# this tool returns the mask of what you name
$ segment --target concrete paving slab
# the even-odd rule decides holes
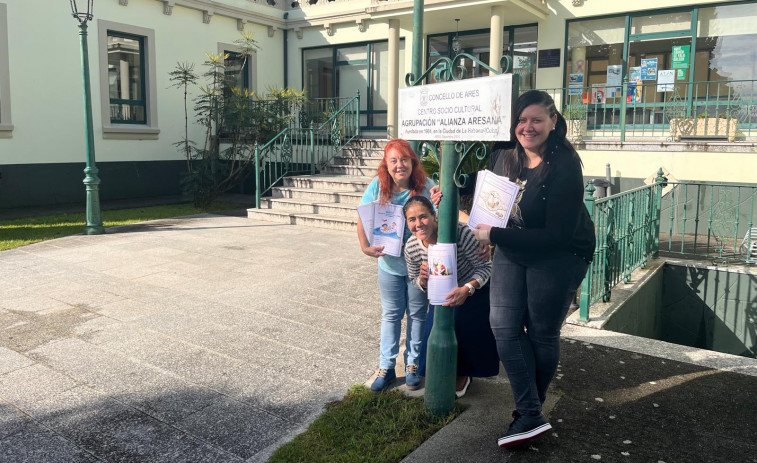
[[[0,347],[0,376],[19,369],[32,365],[34,361],[23,355],[5,347]]]
[[[32,410],[35,404],[41,401],[45,398],[73,388],[77,386],[77,381],[42,364],[34,364],[0,376],[0,397],[22,410]]]
[[[137,410],[115,403],[99,408],[96,413],[73,416],[65,428],[56,428],[59,432],[82,448],[89,451],[105,461],[148,461],[152,462],[191,461],[192,455],[204,455],[207,462],[209,456],[214,456],[217,461],[239,461],[238,457],[227,451],[160,421]]]
[[[70,308],[73,306],[43,295],[28,295],[27,291],[27,295],[18,298],[6,299],[0,302],[0,306],[6,310],[18,312],[33,312],[46,311],[65,310]]]
[[[104,317],[124,322],[131,321],[154,314],[159,313],[165,309],[165,305],[159,302],[146,302],[125,298],[118,296],[121,298],[113,302],[107,303],[93,309],[99,314]]]
[[[246,459],[251,457],[265,448],[282,434],[293,429],[295,425],[271,414],[237,401],[227,400],[196,413],[177,425],[180,429],[185,430],[203,439]]]
[[[1,440],[26,428],[30,419],[29,417],[16,407],[9,403],[3,400],[0,400],[0,440]]]
[[[21,430],[3,439],[0,448],[0,461],[15,462],[75,463],[87,463],[100,461],[98,458],[58,435],[38,426],[34,422],[28,421]]]

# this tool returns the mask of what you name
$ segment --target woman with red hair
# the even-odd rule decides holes
[[[407,388],[413,390],[419,388],[420,382],[417,372],[419,355],[428,304],[425,293],[413,285],[409,279],[405,259],[383,254],[383,246],[371,246],[358,216],[357,233],[362,252],[367,255],[378,259],[378,278],[382,310],[380,349],[380,362],[378,374],[370,389],[377,392],[387,389],[396,379],[395,369],[396,359],[399,352],[399,343],[402,319],[407,311],[408,318],[404,358],[406,383]],[[383,204],[390,203],[401,206],[412,196],[421,195],[431,198],[437,206],[442,196],[437,186],[427,177],[409,143],[401,139],[393,139],[386,144],[383,158],[377,170],[377,175],[368,186],[360,202],[362,204],[378,200]],[[403,242],[410,237],[410,230],[405,226]]]

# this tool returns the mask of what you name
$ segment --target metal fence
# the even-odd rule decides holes
[[[701,139],[705,140],[744,141],[757,138],[757,80],[737,80],[733,81],[715,81],[675,82],[670,84],[650,83],[625,83],[621,86],[598,85],[542,89],[552,96],[561,108],[561,112],[568,122],[570,135],[575,139],[608,140],[626,141],[627,139],[681,141]]]
[[[585,204],[595,224],[596,242],[594,256],[581,287],[580,300],[580,320],[588,321],[589,306],[599,300],[606,301],[610,299],[612,287],[623,281],[627,282],[635,269],[646,265],[647,259],[656,255],[659,226],[659,207],[663,178],[660,170],[656,183],[599,199],[592,197],[595,189],[591,182],[586,188]]]
[[[347,99],[343,105],[335,109],[321,122],[317,122],[313,115],[322,114],[321,109],[330,108],[330,104],[323,106],[316,105],[300,108],[299,115],[308,114],[307,118],[298,117],[298,123],[284,129],[271,140],[260,146],[256,145],[254,153],[256,178],[255,187],[255,207],[260,208],[260,198],[267,193],[285,176],[308,173],[313,175],[334,157],[339,154],[344,146],[359,137],[360,103],[359,94],[354,97]],[[307,122],[308,126],[302,126],[302,122]]]
[[[634,269],[646,266],[648,259],[660,255],[708,260],[716,264],[757,264],[757,186],[718,184],[698,182],[667,182],[660,168],[654,183],[600,199],[593,198],[595,187],[590,183],[586,188],[585,204],[595,224],[596,244],[594,256],[581,287],[579,319],[588,322],[590,305],[599,301],[609,301],[613,287],[622,281],[628,282]]]
[[[735,262],[752,264],[757,262],[757,230],[755,226],[757,199],[757,186],[706,183],[698,182],[672,182],[666,187],[671,190],[662,197],[661,209],[660,252],[666,255],[693,257],[710,260],[714,263],[728,263]]]
[[[331,118],[335,114],[354,97],[334,97],[332,98],[310,98],[299,100],[290,101],[280,100],[258,100],[252,102],[253,107],[259,114],[269,114],[277,117],[277,119],[287,121],[287,127],[294,129],[309,129],[311,124],[321,125]]]

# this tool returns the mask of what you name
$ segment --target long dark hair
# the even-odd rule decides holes
[[[567,152],[581,163],[580,157],[574,147],[567,139],[567,123],[563,116],[557,111],[554,100],[548,93],[540,90],[529,90],[522,94],[514,103],[511,126],[510,130],[512,153],[504,159],[504,175],[512,179],[517,179],[521,174],[522,170],[527,164],[527,156],[524,149],[517,140],[516,131],[522,112],[529,106],[536,104],[546,108],[550,118],[556,116],[556,122],[554,130],[550,131],[546,143],[546,149],[543,156],[544,165],[536,180],[540,180],[549,174],[551,161],[563,151]]]

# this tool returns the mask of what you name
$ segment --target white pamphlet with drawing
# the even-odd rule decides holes
[[[457,245],[453,243],[436,243],[438,244],[428,246],[428,275],[427,292],[430,303],[434,305],[443,305],[446,301],[446,296],[453,290],[458,287],[457,282]]]
[[[520,191],[520,187],[506,177],[497,175],[488,170],[478,171],[473,203],[467,225],[474,230],[478,224],[487,224],[494,227],[505,228],[515,201]]]
[[[378,200],[358,206],[357,208],[365,234],[372,246],[384,246],[383,253],[391,256],[400,257],[402,251],[405,222],[403,208],[397,205],[389,203],[381,205]]]

